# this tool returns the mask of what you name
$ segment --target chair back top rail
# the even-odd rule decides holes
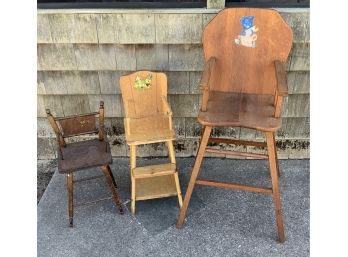
[[[47,117],[50,124],[57,136],[58,141],[60,146],[65,146],[66,144],[64,138],[77,136],[90,134],[94,134],[99,133],[99,139],[103,141],[104,133],[104,125],[104,104],[102,100],[100,103],[99,112],[95,112],[82,114],[74,115],[63,117],[54,117],[51,113],[49,109],[46,109]],[[97,123],[97,116],[99,121],[97,125]]]

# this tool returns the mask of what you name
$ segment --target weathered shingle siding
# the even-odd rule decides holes
[[[201,126],[196,120],[201,100],[199,82],[204,60],[201,39],[203,28],[217,13],[190,13],[154,12],[144,11],[144,13],[118,12],[111,13],[63,13],[38,12],[37,45],[38,51],[37,94],[37,113],[38,159],[55,158],[55,149],[56,143],[53,132],[46,119],[45,108],[50,108],[54,115],[61,116],[93,111],[97,111],[100,100],[104,100],[106,112],[106,126],[110,139],[112,154],[116,156],[129,156],[129,151],[124,139],[122,98],[120,94],[119,77],[136,70],[146,69],[165,72],[168,77],[168,93],[174,116],[174,125],[177,135],[176,148],[177,156],[190,156],[196,153],[201,130]],[[289,97],[283,100],[283,127],[277,132],[279,154],[279,158],[309,158],[309,49],[310,45],[309,32],[309,12],[299,11],[281,12],[282,16],[294,30],[294,44],[286,66],[288,73]],[[216,128],[213,132],[214,136],[261,140],[262,134],[248,129],[230,128],[226,129]],[[166,149],[161,145],[139,147],[139,156],[166,156]],[[247,148],[251,151],[260,151],[259,149]]]

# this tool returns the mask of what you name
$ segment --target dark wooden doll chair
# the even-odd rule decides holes
[[[117,190],[117,186],[109,165],[112,163],[112,158],[109,143],[104,128],[104,104],[101,100],[99,112],[78,115],[66,117],[58,118],[53,117],[48,108],[46,111],[48,119],[56,135],[58,143],[58,171],[62,174],[67,174],[68,203],[69,223],[72,228],[73,224],[73,212],[74,208],[73,191],[73,187],[74,183],[91,179],[91,178],[73,181],[73,173],[75,172],[84,170],[88,168],[100,166],[112,193],[113,199],[122,215],[123,211]],[[72,143],[67,143],[65,139],[76,136],[86,135],[88,134],[98,134],[98,138],[90,140],[81,141]],[[97,128],[97,116],[99,121],[99,125]]]
[[[131,192],[131,212],[135,215],[135,202],[138,200],[144,200],[164,197],[177,196],[180,208],[182,205],[182,199],[181,192],[176,164],[173,142],[176,136],[172,124],[172,112],[167,101],[167,78],[165,74],[148,71],[138,71],[129,75],[120,77],[120,83],[125,114],[124,122],[126,135],[126,140],[130,148],[131,180],[132,185]],[[136,148],[138,145],[151,144],[154,143],[166,143],[169,153],[170,163],[139,167],[136,166]]]
[[[276,221],[279,241],[284,242],[284,234],[283,221],[278,183],[279,171],[275,141],[275,132],[283,125],[280,117],[282,98],[287,95],[288,91],[284,66],[292,46],[292,32],[290,28],[276,11],[267,9],[243,8],[232,8],[221,11],[205,28],[203,34],[203,47],[206,61],[200,84],[203,91],[202,105],[198,117],[198,121],[203,127],[203,132],[191,176],[177,224],[178,228],[182,228],[192,192],[195,184],[271,194],[274,200]],[[268,159],[272,183],[272,187],[267,188],[201,179],[197,179],[204,152],[219,154]],[[242,127],[256,130],[265,134],[266,142],[255,142],[240,140],[234,140],[218,138],[209,138],[213,127]],[[220,150],[207,147],[208,142],[241,145],[247,145],[267,148],[267,154],[262,154]]]

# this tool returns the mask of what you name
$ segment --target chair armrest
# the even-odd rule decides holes
[[[213,71],[216,61],[216,57],[210,57],[208,61],[205,63],[204,68],[200,82],[200,87],[203,91],[203,93],[201,111],[205,112],[207,110],[207,106],[209,98],[210,85],[210,81],[211,75]]]
[[[204,66],[204,70],[202,74],[200,82],[200,86],[202,90],[207,89],[209,89],[210,81],[211,74],[216,61],[216,57],[210,57],[208,61],[206,62]]]
[[[162,96],[162,100],[164,108],[164,110],[167,114],[171,116],[172,115],[172,111],[170,106],[168,102],[166,97],[164,96]]]
[[[288,94],[288,87],[286,77],[286,73],[284,65],[281,61],[277,60],[276,59],[274,63],[275,67],[275,71],[277,83],[277,94],[280,96],[287,96]]]

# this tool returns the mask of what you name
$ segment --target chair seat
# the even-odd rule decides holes
[[[280,128],[282,124],[281,118],[275,118],[274,115],[275,110],[273,103],[274,96],[272,95],[252,94],[211,91],[209,95],[209,99],[206,112],[200,112],[198,116],[198,120],[202,125],[209,126],[223,126],[242,127],[273,132]]]
[[[61,147],[62,154],[58,148],[58,169],[60,173],[68,173],[79,170],[87,168],[106,165],[112,163],[112,159],[110,149],[108,142],[96,140],[90,140],[67,144],[66,147]]]
[[[138,131],[137,133],[133,133],[130,135],[126,135],[126,139],[128,144],[131,145],[135,145],[153,143],[164,142],[170,140],[174,140],[176,136],[174,130],[157,128],[155,128],[150,131],[144,131],[142,132]]]

